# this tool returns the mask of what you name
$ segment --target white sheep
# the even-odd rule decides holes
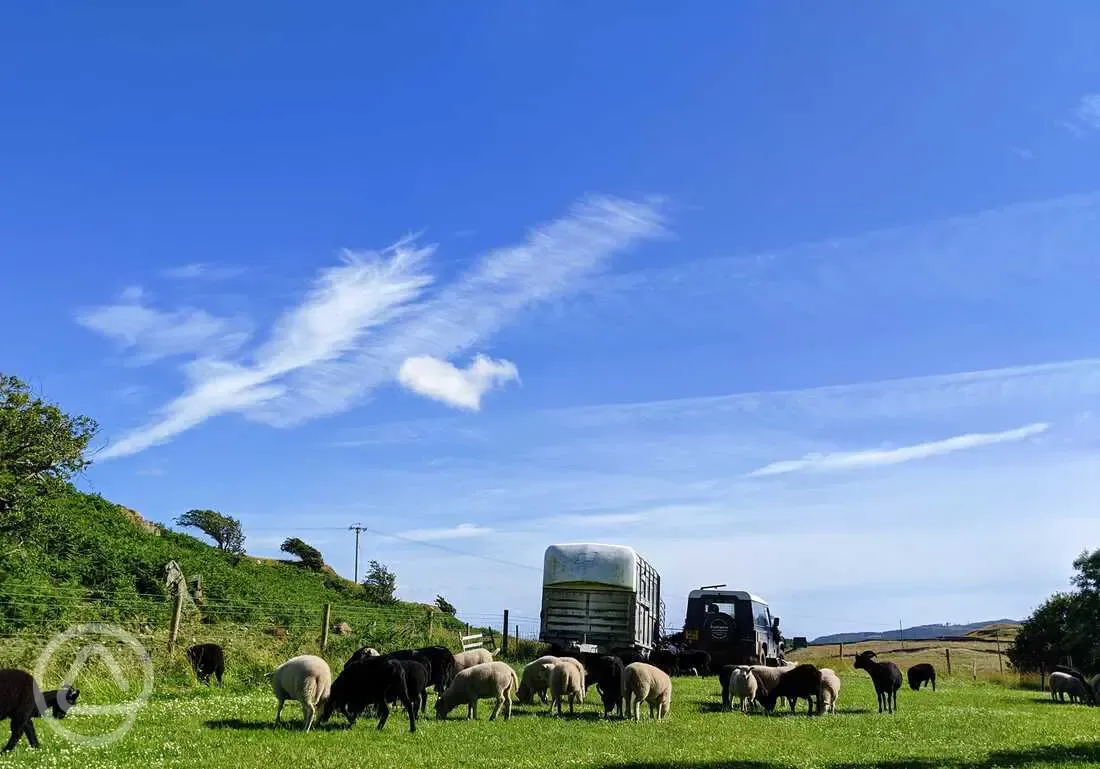
[[[551,655],[547,655],[535,660],[524,667],[520,677],[520,682],[517,694],[517,701],[523,704],[529,704],[533,701],[534,695],[538,695],[544,705],[547,701],[546,693],[549,686],[550,671],[561,658]]]
[[[493,653],[483,648],[477,648],[461,652],[454,655],[456,672],[469,668],[475,665],[487,663],[493,661]]]
[[[820,670],[822,677],[822,683],[821,692],[818,701],[818,715],[824,712],[835,713],[836,704],[839,697],[841,682],[834,670],[827,668],[823,668]]]
[[[461,703],[467,703],[467,719],[477,718],[477,700],[492,698],[496,703],[489,720],[494,720],[503,707],[505,721],[510,718],[513,694],[518,690],[519,683],[515,671],[505,663],[497,661],[490,661],[466,668],[458,672],[446,690],[436,700],[436,714],[438,719],[443,720],[451,710]]]
[[[570,659],[561,659],[551,667],[549,681],[549,685],[552,699],[551,704],[551,712],[560,716],[562,709],[562,700],[568,696],[570,714],[574,713],[574,704],[576,700],[585,701],[584,673],[582,665],[573,664]]]
[[[650,718],[663,719],[668,715],[671,703],[672,685],[671,679],[665,672],[654,666],[643,662],[634,662],[624,669],[622,688],[625,712],[635,720],[640,720],[640,705],[643,700],[649,704]]]
[[[284,704],[287,699],[300,702],[303,709],[303,729],[308,732],[322,711],[329,696],[332,683],[332,676],[329,666],[325,660],[313,655],[299,655],[285,662],[270,674],[274,693],[278,700],[278,705],[275,722],[279,725]]]
[[[1065,701],[1065,697],[1068,693],[1071,702],[1088,702],[1088,696],[1085,683],[1076,677],[1060,672],[1053,672],[1050,677],[1050,688],[1052,700]]]
[[[749,666],[739,666],[734,669],[730,679],[730,694],[740,698],[740,708],[743,713],[748,713],[757,697],[758,687],[757,680]]]

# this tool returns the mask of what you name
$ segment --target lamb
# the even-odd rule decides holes
[[[1090,683],[1080,671],[1070,666],[1056,665],[1052,672],[1057,672],[1066,674],[1076,679],[1081,683],[1086,695],[1085,698],[1089,704],[1095,704],[1094,690]]]
[[[697,675],[702,676],[710,675],[711,656],[708,652],[701,650],[683,650],[677,656],[676,661],[677,669],[681,674],[685,674],[690,671]]]
[[[312,655],[302,655],[292,658],[275,669],[271,675],[274,693],[278,701],[275,723],[279,725],[285,700],[294,700],[301,703],[303,710],[303,729],[308,732],[312,727],[320,712],[326,705],[329,698],[332,685],[332,678],[330,669],[325,659]]]
[[[1065,701],[1065,696],[1069,695],[1070,703],[1091,701],[1090,693],[1087,686],[1082,680],[1064,672],[1057,671],[1050,674],[1050,688],[1052,700]]]
[[[518,689],[519,685],[515,671],[505,663],[497,661],[491,661],[468,667],[458,672],[444,693],[436,699],[436,714],[438,719],[443,720],[452,709],[461,703],[467,703],[467,719],[477,718],[477,704],[479,699],[488,698],[495,698],[495,706],[488,720],[494,720],[503,707],[505,722],[510,718],[513,695]]]
[[[648,664],[658,668],[668,675],[675,673],[678,667],[678,654],[675,650],[667,649],[654,649],[650,655]]]
[[[778,683],[779,678],[782,673],[792,670],[797,666],[792,663],[777,667],[772,667],[764,665],[753,665],[745,666],[753,675],[757,682],[757,687],[760,695],[764,694]]]
[[[595,684],[603,702],[606,717],[610,718],[612,711],[616,711],[620,719],[623,715],[622,698],[622,679],[625,666],[620,656],[606,655],[598,658],[593,662],[591,672],[591,679]]]
[[[820,714],[824,712],[835,713],[836,705],[839,695],[841,686],[841,682],[837,674],[831,669],[825,667],[820,670],[822,678],[822,684],[821,695],[818,702],[818,713]]]
[[[405,675],[406,685],[406,691],[413,706],[413,718],[416,719],[420,713],[426,713],[428,704],[428,688],[431,682],[431,662],[426,658],[422,656],[409,660],[397,660],[402,667]]]
[[[897,691],[902,687],[902,677],[901,672],[897,665],[892,662],[878,662],[874,661],[875,653],[868,649],[856,655],[854,665],[856,669],[866,670],[871,676],[878,697],[879,713],[883,713],[884,707],[888,713],[897,713]]]
[[[209,684],[211,676],[215,677],[218,687],[222,686],[225,665],[224,652],[220,645],[211,643],[195,644],[186,650],[186,656],[191,663],[197,678],[202,683]]]
[[[486,649],[482,648],[477,648],[461,652],[454,655],[456,669],[456,673],[474,666],[480,664],[488,663],[493,661],[493,654]]]
[[[622,682],[622,694],[626,712],[635,720],[640,720],[640,705],[643,700],[649,704],[650,718],[664,719],[668,715],[671,703],[672,685],[670,676],[661,669],[647,663],[637,662],[625,667]]]
[[[925,683],[930,683],[934,692],[936,689],[936,671],[933,665],[926,663],[920,663],[909,667],[906,674],[910,688],[914,691],[918,691]]]
[[[822,672],[815,666],[811,664],[801,664],[792,669],[781,673],[776,684],[767,691],[760,699],[761,703],[768,712],[772,712],[778,699],[782,697],[792,701],[805,698],[808,702],[808,716],[814,716],[815,699],[820,710],[823,684]],[[792,713],[794,708],[792,703]]]
[[[561,659],[551,667],[549,681],[552,700],[551,705],[551,712],[561,716],[563,698],[568,697],[570,714],[574,714],[574,703],[577,699],[585,701],[584,673],[578,667],[565,659]]]
[[[38,742],[33,719],[44,714],[43,707],[51,712],[54,718],[63,719],[71,707],[75,705],[79,696],[79,689],[63,686],[57,690],[42,692],[31,674],[19,669],[1,669],[0,674],[0,720],[11,719],[11,736],[1,752],[8,752],[14,749],[24,733],[31,748],[38,748]]]
[[[549,686],[550,671],[561,658],[550,655],[545,655],[525,666],[520,677],[520,682],[516,696],[518,702],[525,705],[533,702],[534,695],[538,695],[544,705],[547,701],[546,693]]]
[[[383,729],[389,717],[389,703],[400,700],[409,717],[410,732],[416,732],[417,705],[411,701],[405,666],[421,668],[426,687],[427,671],[422,664],[408,660],[398,660],[381,657],[375,658],[367,657],[344,668],[331,686],[331,695],[326,704],[321,722],[326,722],[335,711],[343,712],[351,727],[369,704],[375,706],[379,713],[378,731]]]
[[[733,710],[732,698],[735,696],[740,698],[740,708],[743,713],[747,713],[756,699],[759,688],[757,680],[749,666],[725,665],[719,672],[719,680],[722,692],[722,702],[724,707]]]

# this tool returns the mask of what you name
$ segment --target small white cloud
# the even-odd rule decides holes
[[[152,468],[147,468],[137,471],[137,476],[158,477],[165,475],[165,471],[161,468],[151,467]]]
[[[1010,151],[1022,160],[1032,160],[1034,157],[1034,153],[1032,150],[1022,147],[1014,146],[1010,147]]]
[[[451,528],[433,529],[420,529],[401,532],[397,536],[407,539],[419,541],[434,541],[439,540],[462,539],[482,536],[492,533],[493,529],[469,523],[463,523]]]
[[[165,269],[161,271],[161,275],[166,278],[180,280],[221,280],[238,276],[244,272],[243,268],[238,267],[218,266],[201,263],[191,263],[184,265]]]
[[[242,319],[217,317],[202,310],[188,308],[172,311],[154,309],[145,303],[145,293],[140,286],[130,286],[121,293],[118,303],[85,309],[78,312],[76,319],[80,325],[113,339],[126,351],[133,353],[137,362],[144,363],[179,355],[219,355],[234,351],[246,342],[251,333],[249,323]]]
[[[514,364],[505,360],[495,360],[479,354],[467,368],[461,369],[446,361],[429,356],[418,356],[405,359],[400,368],[398,378],[401,385],[414,392],[456,407],[475,411],[479,410],[482,396],[491,389],[518,379],[518,370]]]
[[[749,473],[751,477],[768,476],[803,471],[824,471],[858,469],[891,465],[992,445],[1021,441],[1040,434],[1049,429],[1049,423],[1036,423],[1016,429],[994,433],[972,433],[941,440],[892,449],[885,449],[823,454],[809,454],[800,459],[774,462]]]

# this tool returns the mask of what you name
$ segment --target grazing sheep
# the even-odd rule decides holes
[[[443,720],[452,709],[461,703],[467,703],[467,719],[477,718],[477,700],[491,698],[495,700],[495,706],[488,720],[494,720],[503,707],[505,721],[510,718],[513,694],[517,691],[519,685],[515,671],[505,663],[497,661],[490,661],[460,670],[444,693],[436,699],[436,714],[438,719]]]
[[[1065,696],[1068,695],[1071,703],[1091,701],[1090,693],[1087,685],[1082,680],[1064,672],[1057,671],[1050,674],[1050,688],[1052,700],[1065,701]]]
[[[551,713],[560,716],[562,708],[562,700],[568,696],[570,714],[574,714],[574,702],[578,699],[583,702],[585,698],[584,673],[578,667],[565,659],[561,659],[551,667],[549,682],[551,694]]]
[[[39,747],[33,719],[43,715],[40,705],[51,711],[54,718],[63,719],[70,708],[75,705],[79,696],[79,690],[66,686],[56,690],[42,692],[31,674],[17,669],[2,669],[0,673],[0,721],[10,718],[11,736],[1,752],[12,751],[25,733],[29,744],[33,748]]]
[[[622,662],[624,667],[635,662],[646,661],[642,653],[635,649],[618,649],[613,652],[612,655],[618,657]]]
[[[480,664],[488,663],[493,661],[493,654],[486,649],[482,648],[477,648],[461,652],[454,655],[456,669],[456,673],[474,666]]]
[[[781,697],[791,701],[805,698],[808,702],[808,716],[814,715],[815,698],[819,709],[823,685],[822,673],[817,667],[811,664],[801,664],[792,669],[781,673],[776,684],[767,691],[759,700],[768,713],[773,711],[777,700]],[[792,713],[794,708],[792,703]]]
[[[283,707],[286,700],[294,700],[301,703],[303,710],[303,730],[309,731],[322,708],[326,706],[332,685],[331,671],[326,661],[314,655],[302,655],[292,658],[278,667],[271,675],[273,690],[278,702],[275,724],[279,724]]]
[[[777,684],[781,674],[795,668],[797,664],[792,663],[782,666],[774,667],[763,665],[755,665],[741,666],[747,668],[753,675],[756,678],[758,691],[761,696]]]
[[[820,714],[824,712],[835,713],[837,700],[838,700],[841,686],[841,682],[837,674],[832,669],[826,668],[821,668],[822,683],[821,696],[818,703],[818,713]]]
[[[1068,675],[1076,679],[1081,683],[1085,693],[1085,700],[1089,704],[1095,704],[1096,702],[1094,695],[1093,688],[1090,683],[1080,671],[1070,666],[1056,665],[1052,672],[1063,673]]]
[[[535,660],[524,667],[520,677],[520,683],[515,697],[519,703],[526,705],[533,703],[534,695],[538,695],[543,704],[547,703],[547,690],[549,686],[550,670],[563,658],[547,655]]]
[[[191,663],[197,678],[202,683],[209,684],[211,676],[215,677],[218,687],[222,686],[225,665],[224,652],[220,645],[211,643],[192,645],[186,652],[186,656]]]
[[[931,683],[931,687],[935,692],[936,686],[936,672],[934,666],[928,663],[919,663],[908,668],[906,675],[910,688],[914,691],[920,690],[921,686],[927,683]]]
[[[423,665],[414,661],[389,659],[384,657],[365,657],[354,663],[346,666],[331,686],[331,695],[328,699],[321,719],[322,723],[326,722],[336,710],[342,712],[352,727],[361,713],[371,704],[379,711],[378,730],[383,729],[389,717],[389,703],[400,701],[408,713],[411,733],[416,730],[417,706],[410,697],[410,689],[406,675],[406,666],[420,668],[426,684],[427,672]]]
[[[883,713],[884,707],[888,713],[895,713],[897,709],[897,691],[902,687],[902,677],[901,672],[897,665],[892,662],[878,662],[874,660],[875,652],[866,650],[856,655],[854,665],[856,669],[866,670],[871,676],[878,697],[879,713]]]
[[[674,650],[665,648],[666,649],[654,649],[649,658],[648,664],[658,668],[668,675],[672,675],[677,671],[678,665],[678,652]]]
[[[619,717],[623,717],[622,694],[622,679],[625,666],[621,658],[613,655],[605,655],[600,657],[593,663],[591,671],[591,679],[586,677],[586,683],[590,680],[595,683],[604,706],[605,717],[610,717],[613,710]]]
[[[428,698],[428,688],[431,683],[431,664],[427,658],[421,656],[416,658],[407,660],[397,660],[402,667],[406,682],[406,690],[413,707],[414,720],[422,713],[427,714]]]
[[[699,676],[710,676],[711,657],[708,652],[701,650],[683,650],[677,656],[676,661],[677,671],[683,674],[691,672]]]
[[[379,651],[371,647],[364,647],[359,648],[345,663],[345,667],[355,663],[365,658],[372,657],[377,657],[381,656]]]
[[[726,665],[720,669],[718,676],[721,687],[723,707],[732,711],[733,707],[732,697],[740,698],[740,711],[747,713],[756,699],[759,689],[757,679],[753,674],[750,666]]]
[[[431,646],[410,650],[401,650],[382,655],[387,658],[401,660],[418,660],[427,662],[430,679],[438,695],[446,689],[456,672],[455,657],[448,649],[440,646]]]
[[[640,720],[640,705],[643,700],[649,704],[650,718],[666,718],[670,709],[672,690],[671,677],[664,671],[648,663],[638,662],[625,666],[622,683],[622,690],[625,712],[635,720]]]

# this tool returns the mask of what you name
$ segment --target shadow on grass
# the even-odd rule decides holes
[[[272,721],[246,721],[236,718],[207,720],[204,725],[211,729],[224,729],[238,731],[302,731],[302,720],[283,720],[280,724],[276,724]],[[333,721],[323,724],[315,724],[311,731],[340,731],[349,729],[348,724]]]
[[[835,763],[824,765],[824,769],[944,769],[993,769],[1030,764],[1041,764],[1047,766],[1083,762],[1100,763],[1100,741],[1061,746],[1043,746],[1017,750],[994,751],[982,760],[941,759],[918,757],[894,760]],[[630,762],[601,765],[600,769],[724,769],[731,766],[740,769],[791,769],[790,765],[777,762],[725,760],[705,762]]]

